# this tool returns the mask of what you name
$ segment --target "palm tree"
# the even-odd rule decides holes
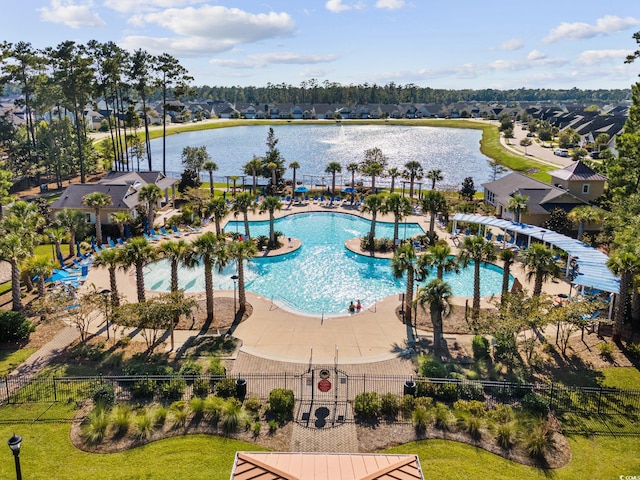
[[[93,264],[95,267],[107,269],[109,274],[111,295],[111,301],[112,307],[119,307],[119,297],[116,272],[119,267],[124,267],[121,250],[119,249],[109,248],[111,249],[103,249],[96,253],[94,257]],[[129,264],[125,267],[128,268]]]
[[[351,173],[351,182],[350,184],[351,188],[355,189],[355,176],[356,172],[358,172],[361,166],[357,163],[349,163],[346,168],[347,171]]]
[[[78,210],[64,209],[58,213],[56,217],[57,223],[61,225],[69,235],[69,249],[70,257],[74,257],[76,255],[75,248],[76,238],[82,238],[85,236],[87,229],[87,225],[85,215],[82,211]]]
[[[260,205],[259,213],[269,212],[269,247],[274,249],[277,245],[276,244],[274,224],[274,215],[275,211],[281,210],[283,205],[279,197],[273,196],[267,196]]]
[[[228,253],[224,241],[219,239],[213,232],[205,232],[196,239],[193,243],[193,247],[195,251],[195,255],[204,265],[205,288],[206,298],[207,321],[212,321],[214,317],[213,267],[217,265],[221,269],[227,264]]]
[[[534,284],[532,296],[537,297],[541,295],[543,283],[551,278],[558,276],[561,273],[560,268],[554,259],[554,251],[539,243],[532,243],[528,248],[521,253],[522,264],[527,272],[527,280],[534,279]]]
[[[121,251],[121,263],[126,269],[134,265],[135,269],[138,303],[146,302],[145,292],[144,275],[144,265],[156,259],[155,250],[144,237],[134,237],[125,244]]]
[[[255,211],[256,207],[253,196],[250,192],[243,192],[236,196],[233,204],[231,210],[236,215],[242,212],[244,223],[245,231],[245,235],[248,239],[250,235],[248,216],[249,211]]]
[[[102,245],[102,228],[100,216],[100,210],[103,208],[112,204],[112,199],[110,195],[102,192],[94,192],[83,196],[82,203],[88,207],[94,209],[95,219],[96,241],[98,245]]]
[[[528,209],[528,197],[518,194],[514,194],[510,199],[507,206],[507,210],[514,213],[516,224],[521,222],[521,213],[527,213]]]
[[[130,213],[121,211],[110,214],[110,219],[111,223],[117,226],[119,230],[120,236],[121,239],[125,239],[126,226],[131,224],[132,220]]]
[[[510,273],[511,267],[515,261],[515,253],[510,249],[505,249],[500,252],[498,256],[501,261],[503,266],[502,293],[502,297],[501,302],[503,302],[505,297],[508,292],[509,288]]]
[[[145,231],[148,232],[149,230],[154,228],[154,223],[155,215],[154,210],[158,201],[162,196],[162,191],[156,184],[149,184],[140,188],[138,192],[138,199],[142,202],[146,203],[147,211],[147,223]]]
[[[62,242],[65,240],[67,233],[63,227],[54,227],[46,228],[45,233],[55,245],[55,254],[57,258],[53,259],[54,260],[63,258],[61,247]]]
[[[243,166],[243,172],[248,175],[252,175],[253,194],[255,195],[257,192],[257,179],[258,173],[262,170],[263,166],[262,161],[259,157],[254,156],[252,159]],[[295,177],[295,170],[294,175]]]
[[[21,273],[20,266],[23,261],[32,254],[32,250],[25,243],[21,234],[17,233],[4,233],[0,238],[0,259],[9,262],[11,269],[12,293],[12,310],[19,311],[23,309],[20,287],[20,279]]]
[[[615,342],[619,342],[621,337],[623,328],[627,315],[630,296],[629,292],[632,286],[634,277],[640,268],[640,260],[636,254],[629,251],[620,251],[611,256],[606,265],[612,272],[620,277],[620,288],[618,301],[614,317],[613,334],[612,338]]]
[[[446,198],[443,193],[432,189],[425,194],[420,200],[420,204],[423,212],[429,212],[430,214],[429,234],[430,243],[433,243],[435,235],[435,221],[437,213],[445,212],[447,208]]]
[[[403,317],[406,324],[408,343],[413,344],[412,319],[412,314],[413,296],[415,275],[420,273],[415,250],[412,243],[408,242],[401,245],[395,251],[391,262],[391,266],[394,277],[398,279],[406,274],[406,285],[403,309],[404,315]]]
[[[330,162],[327,166],[325,170],[326,173],[330,173],[332,176],[332,196],[336,194],[335,190],[336,180],[336,174],[342,172],[342,166],[340,163],[336,162]]]
[[[216,231],[216,235],[219,236],[222,234],[221,223],[222,219],[229,213],[229,209],[226,202],[224,198],[220,197],[216,197],[209,200],[209,201],[205,207],[205,215],[213,217]]]
[[[254,243],[249,240],[239,242],[234,242],[229,245],[229,256],[237,262],[238,290],[239,311],[242,315],[246,309],[246,297],[244,275],[244,261],[248,261],[257,254],[257,249]]]
[[[395,188],[395,184],[396,178],[402,176],[402,172],[397,168],[393,167],[387,170],[387,176],[392,179],[391,180],[390,193],[394,193]]]
[[[210,193],[213,198],[214,193],[214,189],[213,172],[218,170],[218,166],[215,162],[208,160],[210,161],[206,161],[203,165],[203,168],[209,173],[210,185]]]
[[[277,179],[276,175],[278,167],[278,164],[274,162],[268,162],[267,167],[271,173],[271,194],[275,194],[277,187]]]
[[[437,279],[443,280],[444,273],[454,272],[459,273],[459,267],[457,259],[451,255],[451,249],[446,242],[439,242],[434,245],[430,246],[426,254],[419,256],[419,263],[426,268],[436,268],[436,275]]]
[[[36,286],[37,284],[38,297],[43,298],[46,294],[45,283],[45,279],[51,276],[53,271],[53,261],[45,257],[31,256],[25,262],[24,267],[30,278],[37,277]]]
[[[432,169],[427,172],[426,177],[432,181],[432,185],[431,190],[435,190],[435,186],[437,181],[440,181],[444,179],[444,175],[443,177],[442,172],[440,169]]]
[[[371,177],[371,188],[372,192],[376,193],[375,181],[377,177],[381,176],[384,172],[384,167],[381,163],[375,162],[367,164],[361,169],[362,173]]]
[[[420,180],[424,173],[423,169],[419,161],[409,161],[404,165],[405,169],[403,173],[404,177],[409,179],[410,183],[409,196],[412,200],[414,191],[414,184],[416,180]]]
[[[496,257],[496,253],[492,244],[480,236],[471,236],[465,238],[460,248],[459,259],[461,266],[466,267],[472,260],[474,263],[474,275],[473,304],[472,319],[477,322],[480,312],[480,269],[481,263],[493,261]]]
[[[418,297],[416,301],[424,311],[426,303],[429,303],[430,316],[433,327],[434,339],[434,352],[441,352],[444,346],[443,329],[443,314],[449,309],[449,298],[452,294],[451,287],[447,283],[440,279],[434,279],[418,290]]]
[[[194,268],[197,264],[197,259],[191,244],[183,240],[169,240],[162,243],[157,247],[156,252],[160,257],[168,259],[170,263],[171,275],[170,289],[172,293],[179,292],[179,280],[178,276],[180,263],[188,268]],[[179,320],[179,314],[170,323],[170,332],[171,352],[174,348],[174,329],[175,325]]]
[[[399,236],[399,222],[412,213],[411,201],[407,198],[397,193],[391,193],[385,200],[385,211],[393,214],[394,218],[394,226],[393,241],[395,246]]]
[[[297,185],[297,180],[296,175],[297,171],[300,167],[300,164],[296,161],[294,161],[289,164],[289,169],[290,167],[293,171],[292,188],[292,193],[291,200],[293,203],[293,199]]]
[[[382,196],[378,194],[371,194],[366,197],[360,210],[364,213],[370,213],[372,217],[371,222],[370,231],[368,237],[368,244],[370,248],[373,246],[373,242],[375,237],[375,232],[377,216],[378,212],[382,212],[384,209],[384,201]]]
[[[588,205],[583,206],[579,206],[574,208],[569,212],[568,217],[571,221],[578,223],[578,228],[577,239],[582,240],[585,225],[594,222],[602,220],[602,211],[596,207]]]

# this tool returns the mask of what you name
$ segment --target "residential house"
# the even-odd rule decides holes
[[[585,202],[590,203],[604,194],[607,177],[597,173],[582,161],[576,161],[561,169],[555,170],[550,172],[552,179],[552,184],[570,193]]]
[[[112,203],[101,210],[99,221],[103,224],[111,224],[110,216],[114,213],[121,212],[127,212],[135,218],[138,214],[136,209],[140,204],[138,193],[141,187],[150,184],[155,184],[164,192],[165,196],[158,201],[158,208],[169,196],[169,190],[171,189],[171,197],[175,196],[174,188],[180,180],[175,178],[168,177],[159,172],[121,172],[111,171],[97,183],[73,184],[69,185],[62,194],[51,206],[52,217],[64,209],[80,210],[86,213],[88,223],[96,224],[95,211],[82,203],[85,195],[97,192],[105,193],[111,197]]]

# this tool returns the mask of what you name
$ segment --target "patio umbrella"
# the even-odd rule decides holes
[[[294,193],[307,193],[309,190],[309,188],[303,185],[302,185],[295,188]]]
[[[50,278],[45,279],[45,282],[48,283],[60,281],[65,279],[69,277],[68,273],[62,270],[54,270]]]
[[[351,194],[356,193],[356,190],[354,188],[350,187],[347,187],[343,189],[342,188],[341,193],[346,194]]]

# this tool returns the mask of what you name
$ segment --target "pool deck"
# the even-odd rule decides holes
[[[298,315],[282,308],[268,299],[247,291],[247,298],[253,309],[252,315],[235,329],[232,335],[241,341],[240,351],[256,357],[275,361],[318,364],[333,363],[337,353],[340,364],[360,364],[400,358],[406,346],[407,331],[405,327],[398,319],[395,312],[399,304],[398,295],[393,295],[358,313],[348,314],[346,307],[344,316],[323,318]],[[276,213],[276,218],[295,213],[318,211],[348,213],[370,218],[349,206],[328,208],[313,203],[304,205],[294,205]],[[136,288],[133,268],[127,272],[117,271],[119,292],[129,301],[136,302]],[[91,268],[87,280],[81,288],[81,292],[95,288],[99,291],[110,286],[107,269]],[[554,295],[570,293],[569,282],[560,279],[545,283],[544,292]],[[176,330],[174,336],[176,350],[201,332],[194,330]],[[293,238],[290,244],[286,239],[281,249],[259,253],[266,256],[283,255],[300,247],[300,242]],[[520,263],[516,262],[512,268],[512,275],[517,278],[526,290],[532,291],[532,284],[528,282]],[[420,224],[424,230],[428,231],[430,217],[413,215],[407,218],[407,222]],[[106,335],[102,318],[98,318],[91,325],[90,332]],[[453,254],[457,254],[458,250],[444,230],[438,230],[439,235],[450,242]],[[210,223],[200,232],[184,237],[191,241],[204,231],[213,230],[214,226]],[[215,290],[216,297],[233,297],[233,291]],[[453,297],[452,303],[463,306],[468,299],[464,297]],[[471,336],[456,336],[456,341],[470,344]],[[394,221],[391,215],[378,215],[378,221]],[[132,329],[125,329],[123,335],[142,336]],[[264,220],[264,216],[250,213],[249,220]],[[492,306],[491,298],[482,298],[483,307]],[[359,239],[353,239],[351,247],[359,249]],[[418,332],[421,337],[429,337],[428,332]],[[149,298],[158,292],[147,291]]]

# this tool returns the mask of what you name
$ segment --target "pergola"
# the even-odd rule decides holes
[[[565,274],[568,278],[570,272],[570,265],[574,262],[578,267],[574,269],[576,273],[571,280],[571,284],[580,289],[583,293],[586,288],[608,292],[614,294],[619,294],[620,288],[620,280],[607,267],[608,256],[602,252],[580,241],[541,227],[485,216],[456,213],[453,218],[453,228],[455,232],[458,222],[478,224],[483,226],[485,234],[490,227],[501,229],[505,235],[509,234],[515,237],[523,236],[527,238],[527,248],[530,244],[532,239],[540,240],[543,244],[549,244],[568,253],[567,265]]]

